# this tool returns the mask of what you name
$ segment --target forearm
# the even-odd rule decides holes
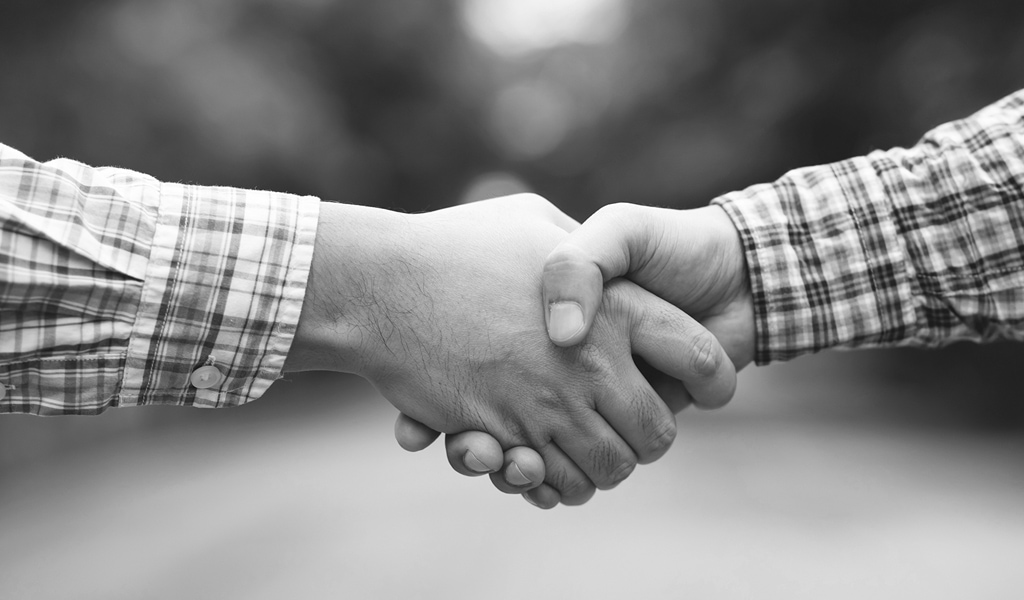
[[[316,226],[318,201],[285,194],[162,183],[144,175],[123,169],[93,168],[67,159],[41,163],[0,145],[0,227],[3,231],[0,279],[0,382],[4,387],[0,411],[45,414],[95,414],[111,406],[154,404],[230,406],[258,398],[280,374],[298,321]]]
[[[716,201],[730,214],[743,237],[758,325],[756,361],[765,363],[833,347],[908,345],[936,345],[960,339],[1024,338],[1024,263],[1020,242],[1024,233],[1024,96],[1020,92],[964,120],[938,127],[913,148],[892,150],[836,163],[792,171],[776,182],[724,196]]]

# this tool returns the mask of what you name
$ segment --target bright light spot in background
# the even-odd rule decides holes
[[[519,159],[537,159],[553,151],[566,137],[571,126],[571,101],[564,92],[545,83],[540,81],[513,85],[501,90],[490,111],[490,127],[495,140],[509,156]]]
[[[497,52],[507,55],[516,55],[573,43],[595,44],[612,41],[620,35],[627,21],[627,3],[623,0],[464,0],[462,13],[465,25],[471,34]]]
[[[468,185],[460,200],[461,204],[526,192],[530,192],[531,188],[526,182],[514,174],[505,172],[489,172],[478,176]]]

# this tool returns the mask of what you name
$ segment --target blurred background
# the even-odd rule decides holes
[[[743,372],[735,403],[718,413],[682,413],[679,439],[667,457],[584,507],[542,512],[449,470],[440,447],[408,456],[392,441],[390,406],[357,378],[317,373],[288,378],[251,406],[219,411],[166,408],[121,409],[93,418],[0,417],[0,597],[13,599],[682,597],[713,598],[1012,598],[1024,584],[1024,410],[1020,345],[956,345],[940,351],[836,352]],[[622,201],[682,208],[703,205],[720,193],[776,178],[787,170],[915,142],[928,128],[972,112],[1024,86],[1024,3],[993,0],[142,0],[5,0],[0,7],[0,140],[40,160],[65,155],[91,164],[125,166],[166,180],[272,189],[413,212],[524,190],[539,192],[581,220],[606,203]]]

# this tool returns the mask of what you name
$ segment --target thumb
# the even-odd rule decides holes
[[[566,347],[575,345],[585,339],[590,330],[601,304],[604,282],[626,274],[632,269],[637,254],[636,246],[646,246],[653,235],[642,207],[625,204],[614,204],[602,208],[572,232],[548,256],[542,273],[542,292],[549,338],[557,345]]]

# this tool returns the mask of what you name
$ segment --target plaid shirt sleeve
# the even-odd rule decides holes
[[[259,397],[280,375],[299,317],[315,239],[319,205],[317,199],[257,191],[163,183],[129,170],[91,167],[66,159],[41,163],[0,144],[0,407],[0,411],[40,414],[96,414],[112,406],[161,404],[215,407],[238,405]]]
[[[1020,91],[965,119],[937,127],[912,148],[877,151],[863,157],[792,171],[777,181],[728,194],[715,200],[730,216],[743,238],[756,314],[756,363],[765,364],[828,348],[907,345],[934,346],[958,340],[1024,339],[1024,91]]]

